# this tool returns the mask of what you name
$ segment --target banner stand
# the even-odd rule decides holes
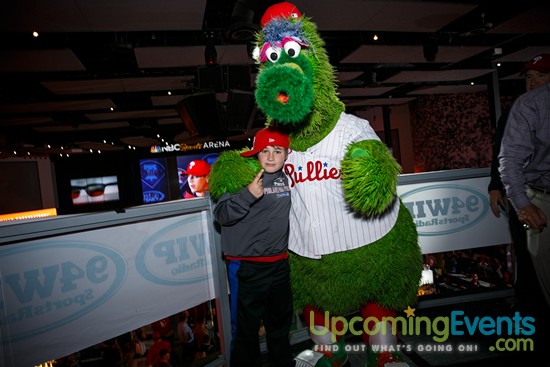
[[[210,365],[223,365],[231,336],[228,290],[218,234],[214,227],[211,201],[208,197],[145,205],[113,211],[71,215],[16,222],[0,223],[0,365],[8,367],[31,366],[60,358],[215,298],[222,356]]]

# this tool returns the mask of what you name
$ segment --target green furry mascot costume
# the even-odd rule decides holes
[[[385,316],[392,316],[415,304],[423,262],[413,219],[396,194],[397,181],[401,168],[385,145],[381,142],[367,121],[346,113],[337,93],[335,74],[315,24],[291,4],[284,2],[271,6],[262,17],[262,31],[258,33],[255,57],[260,64],[255,96],[257,104],[268,118],[267,124],[284,129],[291,136],[291,151],[285,165],[285,171],[290,180],[292,195],[289,244],[293,297],[296,310],[303,311],[315,348],[296,356],[297,366],[343,366],[347,361],[341,330],[335,318],[359,311],[369,330],[378,330]],[[210,193],[214,201],[225,192],[236,192],[251,182],[260,168],[256,159],[241,157],[238,151],[225,151],[213,165],[209,178]],[[396,336],[362,332],[366,345],[395,343]],[[369,352],[369,365],[390,362],[392,358]],[[362,321],[354,327],[363,330]]]

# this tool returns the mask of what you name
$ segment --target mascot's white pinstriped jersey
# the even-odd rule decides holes
[[[381,215],[367,218],[359,216],[342,200],[343,194],[340,166],[345,152],[342,148],[354,142],[379,138],[368,122],[353,115],[343,113],[335,127],[322,141],[303,152],[291,151],[285,165],[285,171],[289,177],[292,196],[292,205],[290,222],[291,226],[289,249],[297,254],[311,258],[319,258],[323,255],[357,248],[373,242],[386,235],[394,227],[399,211],[400,202],[396,199],[389,209]]]

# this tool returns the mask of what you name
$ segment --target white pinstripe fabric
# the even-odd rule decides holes
[[[323,255],[357,248],[378,240],[390,231],[397,219],[399,208],[399,201],[395,200],[393,208],[380,217],[364,219],[358,216],[345,205],[340,174],[340,163],[350,143],[366,140],[379,139],[367,120],[361,119],[353,115],[343,113],[334,129],[323,141],[304,152],[291,151],[285,165],[285,171],[290,179],[292,198],[292,206],[290,214],[290,228],[289,249],[297,254],[310,258],[319,258]]]

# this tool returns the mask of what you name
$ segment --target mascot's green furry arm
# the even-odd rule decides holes
[[[395,199],[398,173],[400,172],[400,167],[385,145],[379,141],[373,140],[356,142],[348,146],[347,152],[341,163],[342,178],[344,193],[344,198],[351,208],[363,215],[377,215],[382,213]]]
[[[414,221],[396,193],[400,166],[367,121],[346,113],[344,105],[339,99],[334,69],[330,63],[316,25],[289,3],[279,3],[270,7],[262,19],[262,31],[258,33],[256,58],[260,63],[255,95],[257,104],[267,117],[267,124],[285,130],[291,137],[291,151],[285,165],[285,172],[289,178],[292,195],[289,245],[293,296],[295,307],[304,312],[310,330],[326,327],[334,335],[336,331],[323,323],[323,315],[338,316],[360,311],[363,318],[389,316],[415,305],[423,262]],[[213,164],[209,179],[210,194],[215,201],[225,192],[235,192],[249,184],[260,168],[255,158],[244,158],[236,151],[226,151]],[[311,334],[316,344],[328,344],[328,339]]]
[[[222,152],[213,165],[209,177],[209,191],[212,198],[217,201],[225,192],[234,193],[247,186],[254,178],[261,168],[260,165],[255,157],[249,158],[242,157],[237,150]]]

